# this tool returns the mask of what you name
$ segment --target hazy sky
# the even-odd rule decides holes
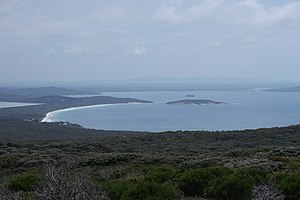
[[[144,77],[244,77],[271,80],[287,80],[298,81],[300,72],[300,0],[158,0],[7,0],[0,0],[0,82],[51,80],[61,81],[84,80],[117,80]]]

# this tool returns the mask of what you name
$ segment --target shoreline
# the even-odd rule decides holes
[[[66,112],[76,110],[84,109],[88,108],[103,107],[116,105],[120,105],[137,104],[141,104],[143,103],[135,102],[131,102],[127,103],[123,103],[107,104],[99,104],[86,106],[72,107],[56,110],[46,113],[46,116],[40,121],[43,123],[48,123],[55,122],[55,120],[50,119],[52,118],[57,114],[62,112]]]

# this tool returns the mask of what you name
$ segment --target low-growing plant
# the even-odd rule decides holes
[[[177,196],[178,198],[178,193],[173,185],[169,183],[165,183],[161,184],[160,182],[144,180],[146,181],[141,181],[136,184],[134,184],[130,187],[129,187],[127,191],[123,194],[121,199],[129,199],[127,200],[134,199],[146,199],[167,200],[174,200]]]
[[[183,192],[185,196],[204,196],[204,191],[210,181],[215,178],[215,176],[210,169],[206,168],[202,168],[204,169],[196,169],[188,170],[185,172],[181,174],[176,178],[176,182],[178,183],[179,187]]]
[[[277,177],[276,182],[277,187],[282,191],[285,196],[285,199],[290,200],[299,200],[300,198],[300,174],[282,174]]]
[[[112,200],[117,199],[121,199],[123,194],[128,190],[131,184],[132,183],[121,181],[123,182],[111,183],[105,183],[105,190],[107,194]],[[102,184],[104,184],[103,182]]]
[[[171,169],[172,168],[162,167],[152,167],[154,168],[150,168],[145,176],[145,179],[151,181],[159,182],[160,183],[164,183],[164,182],[172,180],[175,176],[176,174],[175,170]]]
[[[181,174],[177,175],[176,181],[183,192],[185,196],[194,196],[207,197],[217,199],[249,199],[251,196],[251,190],[254,184],[258,182],[264,182],[266,178],[266,172],[262,170],[255,168],[246,168],[235,170],[223,167],[218,167],[216,168],[208,168],[192,169],[188,170]]]
[[[27,173],[23,174],[11,177],[11,178],[6,181],[5,185],[9,190],[14,191],[33,191],[38,185],[42,179],[43,178],[39,175],[32,173]]]
[[[210,198],[222,200],[238,200],[249,199],[251,198],[251,194],[253,183],[253,179],[244,175],[241,173],[234,172],[232,174],[219,177],[211,181],[205,191],[206,196]]]
[[[113,200],[130,200],[134,199],[153,200],[151,199],[160,200],[172,200],[176,199],[180,197],[180,193],[179,191],[172,183],[168,182],[162,183],[151,180],[146,180],[144,179],[139,181],[133,182],[126,182],[112,183],[108,184],[107,191],[109,197]]]
[[[266,181],[267,172],[264,170],[257,168],[249,167],[251,168],[241,168],[236,170],[235,172],[238,174],[242,174],[254,180],[251,180],[256,183],[256,182],[260,182],[265,183]]]

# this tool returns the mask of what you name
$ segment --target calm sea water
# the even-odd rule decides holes
[[[300,93],[283,93],[255,91],[211,92],[201,92],[197,91],[193,92],[183,91],[166,91],[164,92],[121,92],[101,93],[104,95],[119,97],[129,97],[150,100],[154,102],[153,104],[132,104],[116,105],[101,107],[88,108],[61,112],[51,116],[51,120],[58,121],[67,121],[79,124],[85,127],[98,129],[117,130],[154,131],[179,130],[225,130],[242,129],[266,127],[285,126],[300,123]],[[225,102],[228,104],[216,105],[165,105],[166,102],[183,99],[207,99]],[[187,93],[196,97],[190,98],[186,97]]]

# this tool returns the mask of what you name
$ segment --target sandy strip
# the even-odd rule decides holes
[[[33,106],[37,105],[41,105],[44,103],[30,103],[14,102],[8,102],[0,101],[0,109],[3,108],[11,108],[20,107]]]
[[[53,122],[56,120],[52,120],[55,115],[59,113],[68,111],[84,109],[88,108],[101,107],[109,106],[120,105],[137,104],[142,104],[144,103],[135,102],[131,102],[129,103],[123,103],[107,104],[101,104],[88,106],[74,107],[52,111],[46,114],[46,117],[40,122]]]

